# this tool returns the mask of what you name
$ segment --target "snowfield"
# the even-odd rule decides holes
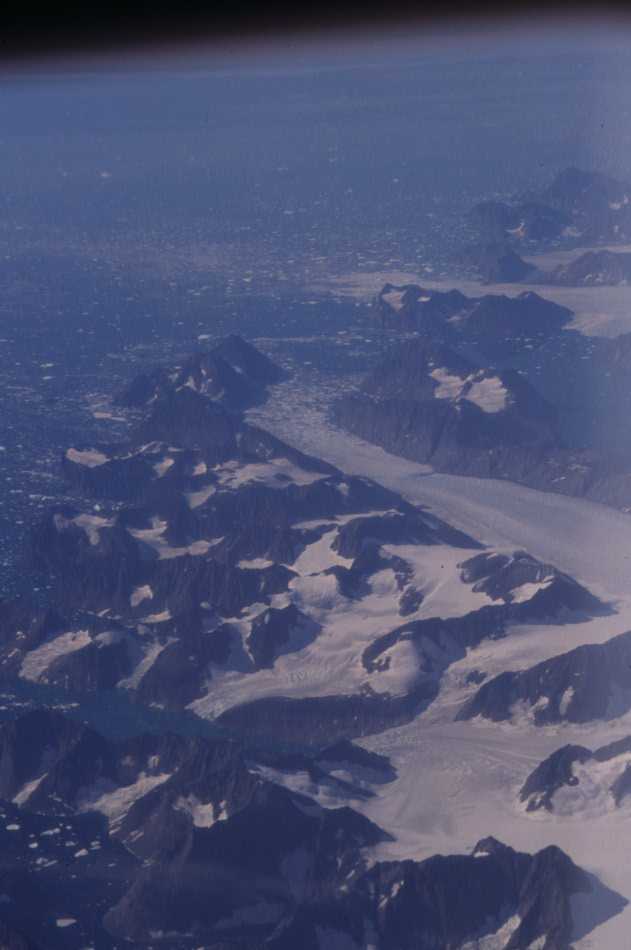
[[[301,450],[330,462],[348,474],[370,477],[415,504],[425,506],[449,523],[493,548],[520,548],[568,573],[599,596],[599,591],[614,597],[627,597],[631,589],[631,517],[597,503],[527,488],[507,481],[432,473],[431,467],[394,456],[380,448],[334,427],[328,422],[326,401],[320,404],[293,379],[275,386],[268,404],[248,413],[249,418]]]
[[[317,455],[349,474],[368,476],[441,517],[494,549],[522,549],[566,572],[616,609],[614,614],[567,625],[526,625],[512,629],[509,638],[484,642],[446,672],[438,699],[416,721],[360,741],[365,747],[388,756],[399,776],[390,784],[375,787],[376,797],[353,805],[396,837],[396,841],[379,846],[374,859],[423,858],[432,854],[466,852],[488,833],[513,847],[531,852],[555,843],[606,886],[631,901],[631,875],[628,858],[630,835],[626,809],[605,808],[595,792],[588,822],[580,818],[585,804],[563,791],[561,815],[526,812],[517,795],[526,778],[541,761],[562,745],[575,742],[593,749],[631,733],[631,717],[583,726],[534,727],[528,714],[502,725],[481,721],[453,722],[455,712],[476,687],[466,683],[467,674],[480,667],[491,675],[510,669],[521,669],[585,643],[602,642],[631,628],[631,517],[613,509],[587,501],[528,489],[508,482],[434,474],[427,467],[390,455],[381,449],[332,427],[327,420],[325,399],[320,404],[291,381],[277,386],[269,402],[249,415],[257,422],[303,451]],[[580,899],[576,909],[577,937],[575,946],[581,950],[617,950],[627,945],[631,923],[631,905],[601,925],[595,916],[586,920]],[[448,587],[435,593],[437,606],[448,612],[454,591]],[[452,607],[458,614],[463,604]],[[605,911],[606,891],[601,897]]]
[[[87,629],[64,633],[49,641],[44,643],[26,655],[21,665],[20,674],[25,680],[37,681],[44,675],[52,663],[61,656],[80,650],[89,645],[92,641]]]

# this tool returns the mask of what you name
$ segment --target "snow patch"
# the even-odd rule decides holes
[[[495,413],[503,411],[507,405],[507,390],[499,377],[490,377],[474,382],[464,396],[466,400],[475,404],[486,413]]]
[[[468,942],[462,945],[461,950],[504,950],[511,937],[521,924],[521,918],[517,915],[513,915],[507,920],[493,933],[481,936],[477,939]]]
[[[100,780],[91,789],[83,790],[78,797],[80,812],[97,811],[105,815],[111,824],[119,824],[136,801],[143,797],[156,787],[164,783],[171,777],[171,773],[162,773],[151,776],[142,771],[135,782],[127,786],[115,787],[112,783]]]
[[[83,529],[87,533],[89,540],[92,545],[98,545],[100,538],[100,529],[113,526],[113,521],[100,516],[84,513],[72,519],[72,523]]]
[[[201,506],[216,492],[216,488],[214,484],[205,486],[198,491],[185,493],[185,498],[190,509],[194,509]],[[204,464],[204,471],[206,470],[206,466]],[[195,471],[194,474],[198,474]]]
[[[452,374],[445,368],[435,368],[429,375],[438,382],[438,386],[434,390],[434,398],[455,400],[459,397],[465,380],[461,377]]]
[[[302,469],[285,458],[274,458],[265,463],[251,463],[243,466],[239,461],[231,461],[217,468],[220,484],[227,488],[233,489],[252,482],[259,482],[271,488],[285,488],[288,484],[307,485],[325,479],[327,475]]]
[[[149,624],[162,623],[172,619],[172,616],[169,609],[162,610],[163,611],[149,615],[143,618],[143,623]]]
[[[77,450],[73,448],[69,448],[65,454],[66,458],[73,463],[90,468],[98,467],[109,461],[109,458],[103,453],[96,450]]]
[[[160,654],[170,643],[174,642],[172,638],[168,638],[166,642],[162,643],[152,643],[145,653],[142,659],[131,675],[119,681],[117,685],[120,688],[131,689],[135,689],[138,685],[143,677],[153,665]],[[145,618],[143,622],[162,622],[153,618],[162,615],[152,615],[152,617]],[[163,617],[163,621],[169,619],[169,617]]]
[[[129,529],[129,533],[136,539],[144,543],[155,550],[159,559],[169,559],[186,555],[198,556],[206,554],[211,547],[219,543],[223,538],[214,539],[210,541],[201,539],[197,540],[186,546],[176,547],[169,545],[164,535],[168,526],[167,522],[155,516],[151,522],[151,528],[145,529]]]
[[[226,809],[226,801],[221,802],[217,813],[213,802],[204,803],[200,802],[195,795],[191,794],[186,797],[180,796],[175,803],[175,808],[185,812],[191,816],[194,826],[201,828],[209,828],[217,821],[227,820],[228,816]]]
[[[131,607],[136,607],[145,600],[149,599],[153,599],[153,593],[152,588],[148,585],[142,585],[135,588],[130,597],[130,603]]]
[[[72,631],[61,635],[35,649],[25,656],[20,669],[20,676],[24,679],[37,682],[55,660],[62,656],[67,655],[83,648],[92,642],[90,635],[86,629],[78,631]]]
[[[511,603],[522,603],[531,600],[538,592],[547,588],[552,584],[554,577],[552,575],[537,582],[527,582],[515,588],[511,591]]]
[[[403,306],[403,301],[404,291],[393,290],[381,295],[381,299],[396,312],[399,312]]]
[[[153,465],[153,469],[157,476],[159,478],[163,477],[166,472],[171,468],[174,463],[174,459],[169,457],[168,457]]]
[[[567,712],[573,697],[575,691],[573,687],[568,687],[563,693],[560,700],[559,705],[559,711],[562,716],[565,716]]]
[[[24,805],[39,786],[48,773],[44,773],[44,774],[35,779],[30,782],[24,784],[18,793],[14,797],[12,800],[14,804],[20,806]]]

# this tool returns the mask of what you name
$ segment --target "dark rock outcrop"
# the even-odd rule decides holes
[[[115,400],[117,405],[132,408],[142,408],[161,400],[169,400],[177,393],[186,389],[203,395],[216,404],[226,408],[240,410],[264,400],[266,387],[281,380],[287,374],[266,356],[241,337],[233,334],[220,341],[212,350],[195,353],[177,367],[170,369],[161,367],[144,372],[132,379]]]
[[[517,283],[532,277],[536,267],[522,259],[516,251],[503,241],[488,243],[483,243],[471,246],[464,251],[462,255],[463,263],[473,266],[484,283]]]
[[[625,241],[631,234],[631,186],[602,173],[569,167],[558,173],[550,185],[527,197],[522,196],[505,202],[486,201],[474,206],[469,215],[469,223],[486,241],[509,241],[513,243],[547,243],[558,239],[589,241]]]
[[[547,810],[552,810],[552,797],[559,788],[578,784],[578,780],[573,773],[573,766],[575,762],[583,763],[593,756],[590,750],[578,745],[567,745],[557,750],[546,759],[529,775],[520,792],[520,800],[527,803],[527,811],[533,811],[543,808]]]
[[[484,240],[502,244],[508,241],[517,242],[538,242],[558,239],[572,223],[572,207],[564,210],[553,197],[549,203],[542,200],[509,202],[487,201],[478,204],[469,212],[468,221]]]
[[[535,348],[556,337],[573,317],[570,310],[531,291],[525,291],[515,296],[489,294],[479,297],[467,297],[456,290],[444,291],[412,285],[401,287],[386,284],[374,302],[382,328],[398,332],[417,332],[435,344],[443,343],[481,354],[481,359],[504,359],[519,352],[526,344]]]

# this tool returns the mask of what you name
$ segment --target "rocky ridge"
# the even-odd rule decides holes
[[[553,846],[532,855],[519,853],[490,837],[479,842],[469,855],[436,856],[422,861],[367,862],[365,853],[388,835],[348,806],[324,808],[313,799],[267,780],[264,767],[246,759],[236,743],[163,735],[113,742],[53,711],[36,711],[0,727],[0,837],[11,868],[3,876],[3,924],[15,947],[79,948],[89,943],[111,950],[122,940],[132,946],[167,946],[176,950],[202,945],[283,950],[297,945],[322,949],[334,940],[356,948],[462,946],[472,941],[495,939],[504,948],[530,947],[535,940],[552,950],[568,950],[575,930],[571,900],[577,894],[589,896],[605,889]],[[384,771],[381,759],[346,744],[323,751],[311,764]],[[39,915],[29,913],[36,899]]]

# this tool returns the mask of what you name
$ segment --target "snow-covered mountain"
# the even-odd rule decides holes
[[[486,242],[475,243],[465,248],[458,257],[463,264],[473,267],[484,283],[517,283],[522,281],[531,282],[537,279],[537,270],[535,266],[522,258],[506,239],[501,237],[497,240]]]
[[[515,672],[507,671],[484,684],[460,712],[458,718],[469,719],[478,715],[498,722],[522,716],[529,717],[536,726],[565,721],[577,723],[618,718],[631,709],[631,633],[624,633],[602,644],[587,644],[526,669]]]
[[[570,167],[559,172],[550,184],[539,192],[526,196],[517,196],[510,202],[488,201],[476,205],[470,213],[470,222],[484,238],[494,240],[510,239],[515,244],[548,241],[561,238],[575,241],[579,239],[584,243],[607,240],[625,242],[631,234],[631,185],[602,173]]]
[[[189,709],[230,729],[315,743],[367,733],[409,720],[433,701],[447,667],[485,639],[508,636],[513,624],[600,614],[607,608],[579,583],[522,552],[484,552],[477,541],[366,478],[347,476],[329,464],[305,455],[184,384],[154,399],[130,440],[123,445],[71,448],[63,457],[63,472],[89,503],[82,508],[51,509],[34,534],[31,559],[35,568],[55,580],[55,612],[25,633],[20,605],[9,606],[0,663],[5,676],[72,690],[121,689],[149,704]],[[479,418],[476,457],[489,458],[487,445],[502,433],[510,445],[520,427],[545,443],[549,421],[545,403],[522,410],[526,385],[516,373],[496,376],[474,370],[462,360],[434,350],[426,355],[426,372],[410,376],[409,386],[431,393],[440,412],[451,414],[453,429],[466,435],[459,418]]]
[[[148,375],[168,381],[135,400],[129,437],[117,444],[74,445],[64,450],[61,465],[75,502],[51,508],[34,531],[28,563],[51,591],[47,607],[25,598],[0,603],[0,678],[3,686],[47,691],[70,709],[89,695],[132,698],[138,709],[180,711],[188,716],[173,733],[112,738],[72,716],[40,708],[0,724],[0,823],[21,876],[8,877],[0,921],[36,946],[115,948],[123,939],[134,945],[292,950],[296,947],[395,950],[401,947],[505,948],[540,947],[562,950],[625,907],[625,898],[586,872],[550,839],[532,848],[501,841],[493,820],[483,821],[473,838],[453,848],[414,847],[415,837],[383,808],[412,777],[407,765],[370,745],[420,723],[449,722],[494,687],[497,658],[538,637],[552,655],[559,637],[585,638],[584,627],[617,623],[616,606],[550,562],[513,544],[483,544],[448,520],[364,475],[352,475],[249,422],[235,401],[169,367]],[[403,363],[410,391],[448,415],[456,432],[460,414],[481,418],[470,451],[479,452],[487,439],[550,438],[555,415],[517,373],[481,370],[443,346]],[[239,342],[240,370],[261,380],[256,405],[279,374]],[[560,674],[552,705],[572,715],[566,674]],[[24,876],[35,879],[43,912],[35,925],[28,916],[36,893]],[[606,666],[621,681],[620,656]],[[477,728],[461,713],[457,728]]]
[[[135,376],[123,390],[117,394],[114,401],[116,405],[129,408],[144,407],[186,388],[206,396],[214,402],[229,408],[240,409],[255,404],[265,397],[265,387],[282,379],[284,375],[282,369],[238,335],[232,334],[224,339],[211,350],[194,353],[179,366],[168,369],[161,367]]]
[[[628,808],[631,789],[631,738],[627,737],[610,743],[593,751],[579,745],[566,745],[553,752],[529,775],[520,792],[520,800],[530,813],[543,809],[554,814],[576,817],[583,820],[604,815],[615,810]]]
[[[604,286],[626,284],[631,280],[631,253],[605,249],[588,251],[577,256],[567,263],[559,265],[550,272],[542,273],[535,278],[549,284],[564,286]]]
[[[631,507],[631,441],[629,437],[629,336],[587,339],[574,331],[556,329],[557,334],[529,349],[533,336],[521,339],[521,352],[511,355],[506,351],[495,361],[486,360],[472,341],[456,335],[446,344],[423,332],[407,340],[394,342],[355,390],[350,390],[333,403],[331,414],[334,424],[399,456],[433,466],[435,471],[512,480],[538,489],[585,497],[626,510]],[[458,291],[431,296],[439,308]],[[418,289],[406,288],[412,301]],[[501,302],[504,298],[485,298]],[[497,314],[501,323],[501,305]]]
[[[529,483],[550,483],[559,473],[561,440],[556,410],[515,370],[480,367],[450,348],[421,338],[395,347],[368,376],[357,392],[341,399],[334,405],[333,416],[337,424],[361,437],[377,443],[388,451],[431,465],[438,470],[474,475],[510,478]]]
[[[555,338],[571,320],[573,314],[568,308],[546,299],[533,291],[525,291],[515,296],[488,294],[477,297],[468,297],[457,290],[427,289],[415,284],[397,286],[387,283],[375,299],[376,315],[381,326],[391,331],[420,333],[435,345],[444,343],[472,354],[479,354],[479,359],[504,360],[526,347],[535,349],[551,338]]]
[[[263,764],[232,740],[147,735],[114,742],[56,712],[39,710],[0,726],[0,837],[10,869],[3,877],[3,918],[36,946],[78,948],[90,943],[113,949],[120,938],[134,946],[149,943],[178,948],[203,945],[276,948],[346,946],[392,948],[497,946],[567,948],[575,927],[572,899],[596,893],[601,886],[557,848],[548,847],[533,855],[520,853],[487,836],[468,855],[435,856],[422,861],[368,862],[368,850],[392,837],[342,801],[349,790],[359,798],[362,788],[348,784],[348,777],[391,782],[386,760],[344,743],[311,757],[269,755]],[[285,785],[304,773],[305,766],[320,787],[327,783],[328,806]]]
[[[552,268],[538,267],[522,258],[509,243],[500,241],[490,244],[476,244],[465,250],[461,255],[463,263],[474,266],[481,279],[487,283],[519,283],[566,287],[625,286],[631,278],[631,254],[622,250],[600,249],[577,252],[573,258]]]

